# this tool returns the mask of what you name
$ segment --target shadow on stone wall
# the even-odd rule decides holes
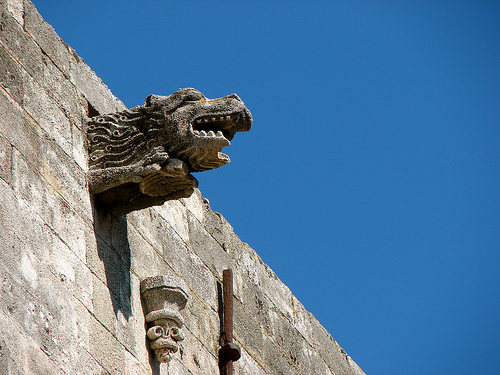
[[[94,230],[96,238],[97,248],[97,254],[104,267],[105,282],[107,286],[116,318],[119,319],[121,314],[127,321],[131,315],[131,292],[130,269],[131,261],[129,244],[127,230],[127,221],[125,216],[116,217],[106,212],[93,201],[92,203],[94,223]]]

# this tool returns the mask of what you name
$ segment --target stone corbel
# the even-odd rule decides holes
[[[190,173],[214,169],[230,162],[229,156],[221,152],[222,148],[228,146],[237,132],[249,131],[252,124],[252,115],[238,96],[234,94],[215,99],[208,99],[200,92],[192,88],[184,88],[168,96],[149,95],[143,104],[120,112],[104,114],[90,118],[87,124],[87,139],[89,158],[89,167],[88,178],[90,191],[94,194],[95,200],[102,209],[119,216],[137,210],[161,204],[169,200],[189,197],[198,185],[197,180]]]
[[[161,362],[169,362],[172,358],[180,349],[180,342],[183,341],[182,328],[184,324],[180,312],[185,306],[189,298],[184,284],[179,278],[161,275],[148,278],[141,282],[141,292],[143,300],[146,306],[145,319],[148,325],[147,336],[149,340],[150,347],[155,353],[157,360]]]

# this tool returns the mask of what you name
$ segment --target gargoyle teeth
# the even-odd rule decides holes
[[[211,117],[207,117],[199,118],[195,120],[195,123],[202,123],[220,121],[231,121],[232,117],[231,115],[219,115],[221,116]]]
[[[215,113],[203,115],[192,120],[192,130],[194,135],[200,137],[207,137],[217,139],[219,142],[224,140],[228,142],[233,138],[235,131],[236,120],[240,117],[241,113],[237,112],[235,113],[223,113],[215,114]]]
[[[193,132],[196,136],[207,137],[216,137],[223,138],[224,136],[223,132],[220,130],[219,129],[216,133],[212,130],[211,130],[207,132],[203,130],[199,131],[197,130],[193,130]]]

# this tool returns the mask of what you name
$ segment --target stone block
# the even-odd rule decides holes
[[[293,361],[289,358],[286,357],[287,354],[280,351],[279,349],[271,339],[264,335],[263,346],[259,349],[261,353],[260,359],[262,362],[266,374],[294,375],[302,375],[299,369],[293,365]],[[314,372],[309,372],[308,370],[307,374],[314,374]]]
[[[195,194],[189,200],[197,200],[198,204],[187,204],[187,200],[181,200],[184,204],[199,220],[205,229],[222,247],[230,255],[235,259],[239,259],[239,249],[242,245],[248,247],[247,243],[243,243],[235,233],[229,222],[219,213],[211,210],[208,200],[202,197],[200,190],[195,190]],[[201,206],[202,213],[197,213],[200,211],[199,206]]]
[[[41,51],[50,58],[58,69],[65,74],[66,81],[69,77],[68,71],[70,67],[69,60],[77,57],[73,56],[74,52],[70,47],[64,44],[55,31],[52,26],[46,23],[33,4],[29,1],[24,1],[24,30],[34,41],[39,47]]]
[[[49,271],[57,278],[67,282],[67,288],[73,286],[78,289],[74,296],[80,296],[83,300],[87,299],[84,290],[88,287],[89,271],[87,267],[43,221],[39,216],[35,214],[30,206],[16,196],[14,191],[7,184],[1,183],[0,196],[2,197],[1,210],[2,229],[0,231],[0,238],[2,238],[2,254],[5,264],[22,265],[24,278],[36,286],[37,274],[37,267],[30,265],[32,260],[36,258],[38,263],[42,264],[44,269]],[[24,261],[21,256],[25,256]]]
[[[234,374],[242,374],[263,375],[267,375],[263,368],[248,354],[244,348],[242,348],[241,358],[237,361],[233,363]]]
[[[0,73],[0,84],[3,88],[10,96],[13,99],[18,103],[22,103],[24,97],[23,82],[23,69],[21,65],[14,60],[4,47],[0,45],[0,62],[1,66]]]
[[[229,268],[234,268],[234,260],[225,252],[223,250],[219,243],[207,232],[196,218],[192,215],[188,215],[189,237],[188,247],[197,254],[206,266],[211,270],[214,275],[222,275],[223,270]]]
[[[45,354],[33,340],[30,336],[25,333],[9,316],[9,314],[0,308],[0,371],[2,374],[17,375],[57,375],[55,374],[65,375],[64,371]]]
[[[184,343],[182,349],[180,360],[184,368],[188,370],[190,374],[196,375],[215,374],[219,374],[218,363],[218,358],[208,351],[206,347],[189,331],[186,331]],[[177,367],[174,361],[173,370]],[[168,374],[170,375],[171,366],[170,365]]]
[[[193,194],[188,198],[183,198],[178,200],[182,203],[186,208],[189,211],[197,218],[200,223],[204,223],[204,213],[205,205],[209,203],[203,198],[199,189],[194,189]]]
[[[0,47],[0,57],[2,65],[2,69],[4,72],[0,77],[3,86],[12,94],[12,98],[44,129],[46,133],[58,143],[62,149],[70,155],[72,154],[71,137],[71,126],[70,121],[47,93],[46,90],[39,85],[8,52],[1,44]],[[3,69],[6,65],[8,72]]]
[[[11,12],[9,12],[7,4],[0,4],[0,23],[2,26],[2,31],[0,34],[0,43],[4,48],[8,50],[10,55],[33,77],[43,77],[43,71],[44,63],[42,58],[42,54],[40,49],[34,41],[23,29],[22,25],[14,18]]]
[[[90,353],[98,362],[108,374],[117,375],[125,374],[125,349],[107,329],[98,321],[94,320],[91,324],[90,329]]]
[[[3,224],[0,233],[1,250],[0,257],[3,265],[2,282],[1,308],[6,310],[9,314],[42,349],[50,353],[61,368],[71,370],[70,373],[80,373],[71,367],[77,362],[69,362],[65,353],[70,353],[71,358],[78,359],[82,365],[87,362],[91,368],[93,361],[82,345],[81,327],[85,325],[85,315],[79,307],[90,300],[87,294],[89,272],[85,265],[71,251],[42,221],[40,217],[34,214],[29,206],[15,196],[15,192],[3,182],[0,185],[0,219]]]
[[[44,152],[41,156],[43,160],[41,173],[44,180],[61,196],[68,202],[75,211],[79,212],[81,216],[86,218],[90,221],[92,218],[92,210],[89,192],[85,173],[74,160],[73,157],[64,152],[53,142],[49,140],[44,143]]]
[[[149,365],[147,361],[143,362],[139,361],[134,355],[127,351],[124,351],[124,370],[123,374],[134,375],[151,375],[152,373]]]
[[[7,139],[11,141],[15,148],[29,160],[30,165],[41,174],[47,184],[51,185],[57,192],[69,202],[74,202],[73,207],[91,219],[90,201],[85,174],[78,164],[54,142],[50,141],[39,128],[26,117],[19,105],[9,98],[8,95],[4,95],[5,101],[0,104],[0,112],[5,113],[6,124],[2,122],[0,130]]]
[[[91,228],[89,222],[77,214],[66,200],[61,197],[57,192],[53,190],[51,185],[47,184],[38,171],[34,170],[32,167],[18,151],[14,148],[13,155],[13,175],[14,173],[13,186],[16,194],[25,201],[32,211],[31,215],[35,215],[40,216],[43,220],[66,244],[81,260],[85,260],[86,242],[86,237],[85,232]]]
[[[264,317],[265,316],[264,305],[259,303],[260,299],[256,299],[254,302],[248,301],[248,305],[244,305],[238,300],[233,301],[234,317],[234,330],[233,335],[238,344],[247,351],[250,356],[260,362],[264,362],[265,357],[263,351],[266,338],[264,328],[266,324]]]
[[[34,267],[31,262],[35,255],[33,254],[42,252],[43,244],[40,240],[43,236],[43,222],[39,217],[33,216],[29,206],[17,198],[11,187],[2,180],[0,180],[0,222],[3,224],[0,228],[0,257],[5,268],[11,270],[13,278],[20,283],[25,283],[36,289],[38,280],[37,271]]]
[[[128,327],[127,329],[131,338],[129,351],[139,362],[149,368],[149,362],[150,354],[145,336],[146,334],[146,325],[143,307],[143,301],[141,300],[140,289],[140,284],[141,280],[134,275],[131,275],[131,309],[132,313],[128,320]]]
[[[122,301],[117,300],[121,297],[113,295],[105,284],[95,277],[93,280],[93,312],[96,318],[115,338],[118,342],[130,351],[134,351],[134,341],[136,332],[132,329],[131,322],[131,318],[132,314],[130,305],[125,307]],[[144,325],[142,325],[139,337],[144,337]]]
[[[112,249],[103,244],[98,239],[97,244],[97,253],[89,253],[88,264],[92,271],[95,278],[93,283],[93,287],[98,289],[93,290],[95,304],[106,305],[106,310],[101,310],[112,316],[119,314],[126,320],[131,314],[131,307],[130,300],[131,296],[130,283],[130,272],[129,268],[117,255]],[[95,315],[100,313],[94,310]],[[103,300],[98,299],[103,298]]]
[[[43,154],[43,134],[38,125],[29,118],[18,104],[10,96],[1,86],[0,89],[0,117],[3,121],[0,121],[0,132],[8,142],[22,154],[26,160],[30,160],[31,165],[37,170],[41,170],[42,163],[39,156]]]
[[[188,212],[185,206],[179,201],[175,200],[167,201],[167,202],[161,206],[154,207],[147,211],[145,210],[142,211],[143,213],[148,212],[150,216],[150,220],[154,222],[158,216],[161,216],[175,232],[184,242],[188,243],[189,239],[189,231],[187,219]],[[134,213],[128,215],[134,218]]]
[[[188,370],[182,363],[181,361],[175,358],[170,362],[168,363],[163,363],[159,365],[159,373],[161,374],[166,373],[164,374],[175,375],[192,375],[193,373]]]
[[[219,347],[218,345],[220,334],[220,321],[217,312],[207,309],[205,305],[199,300],[192,299],[188,304],[183,315],[185,323],[185,329],[191,333],[212,355],[217,356]]]
[[[197,255],[197,254],[182,243],[176,243],[175,234],[167,231],[170,235],[165,242],[165,246],[161,248],[165,261],[179,274],[189,283],[189,287],[200,300],[215,312],[218,308],[217,295],[217,280],[211,271]],[[171,245],[172,243],[175,247]]]
[[[20,256],[21,260],[21,268],[16,269],[9,262],[6,269],[1,271],[2,286],[1,307],[22,331],[31,338],[32,342],[60,368],[66,373],[83,374],[91,373],[90,369],[99,369],[98,365],[85,348],[80,327],[86,325],[85,318],[91,317],[80,312],[78,307],[82,306],[61,283],[29,250]],[[27,269],[32,274],[27,280],[23,278]]]
[[[161,253],[158,249],[156,249],[142,237],[140,233],[130,224],[128,227],[128,240],[130,245],[131,257],[131,271],[141,280],[158,275],[173,275],[175,274],[172,268],[165,262]]]
[[[117,341],[141,363],[147,363],[149,356],[145,338],[146,334],[142,302],[140,298],[140,281],[136,276],[131,275],[129,280],[123,280],[122,288],[131,290],[128,297],[122,293],[118,296],[111,290],[106,283],[94,276],[93,277],[93,313],[95,317],[113,336]]]
[[[90,270],[87,266],[48,226],[43,225],[43,248],[41,254],[36,254],[37,258],[46,266],[55,277],[60,279],[64,286],[70,291],[72,295],[82,303],[85,307],[91,311],[92,307],[92,275]]]
[[[177,275],[183,278],[189,285],[193,292],[213,309],[217,309],[216,279],[208,268],[194,252],[189,249],[177,233],[161,215],[160,216],[154,207],[150,209],[134,212],[128,215],[129,224],[161,255],[163,259]]]

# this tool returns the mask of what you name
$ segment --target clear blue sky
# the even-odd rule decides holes
[[[197,175],[203,195],[226,217],[242,240],[248,242],[368,375],[405,374],[500,374],[500,3],[496,1],[290,1],[78,1],[34,0],[41,14],[129,108],[140,103],[151,93],[167,95],[182,87],[195,87],[211,98],[237,92],[255,116],[252,132],[238,134],[226,152],[232,157],[232,164]]]

